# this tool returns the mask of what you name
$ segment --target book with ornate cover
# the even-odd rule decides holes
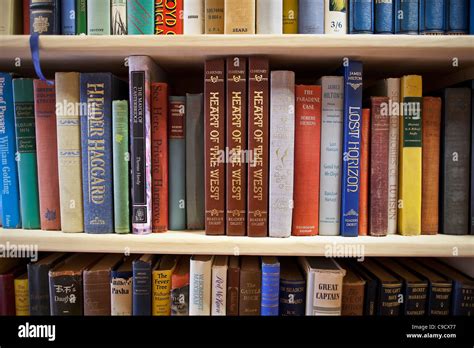
[[[204,186],[204,108],[203,93],[197,94],[186,94],[186,116],[185,125],[186,133],[185,137],[186,149],[186,212],[187,230],[203,230],[205,227],[205,216],[204,197],[205,193]]]
[[[204,140],[205,162],[205,224],[206,234],[213,235],[225,235],[225,163],[220,159],[225,150],[225,63],[223,59],[207,60],[205,64],[204,103],[204,112],[205,136]]]
[[[205,0],[205,34],[224,34],[224,0]]]
[[[43,35],[61,35],[61,27],[60,0],[30,0],[30,34],[37,33]],[[16,2],[20,2],[19,0],[15,0]]]
[[[96,0],[87,0],[87,35],[111,35],[111,23],[110,19],[111,9],[111,5],[110,1]]]
[[[324,34],[347,34],[347,0],[325,0],[324,26]]]
[[[343,77],[335,76],[326,76],[321,78],[320,82],[322,89],[321,115],[322,115],[321,127],[320,184],[319,223],[319,235],[340,235],[340,229],[341,169],[342,147],[343,121],[343,108],[344,92]]]
[[[447,0],[445,13],[446,19],[446,34],[453,35],[463,35],[468,34],[469,30],[469,25],[468,20],[469,12],[468,8],[473,7],[472,2],[469,7],[468,0]]]
[[[320,157],[321,113],[321,86],[297,85],[295,87],[295,136],[294,183],[294,206],[292,228],[292,235],[314,235],[318,234],[319,216],[319,189]]]
[[[75,20],[76,12],[76,7],[75,0],[61,0],[61,35],[76,35],[76,18]]]
[[[356,259],[352,259],[346,261],[342,263],[343,267],[347,266],[354,270],[365,282],[363,304],[363,316],[372,316],[376,315],[376,310],[378,290],[379,283],[377,278],[363,267],[360,264]]]
[[[38,180],[41,230],[61,230],[60,208],[58,168],[57,145],[55,86],[40,80],[34,80],[35,122],[36,137]]]
[[[305,316],[305,298],[306,282],[296,262],[293,258],[280,258],[281,265],[280,268],[280,279],[279,302],[279,316]]]
[[[418,34],[419,27],[419,0],[395,0],[395,34]],[[401,13],[403,15],[398,15]]]
[[[171,314],[172,302],[171,294],[172,282],[172,277],[179,261],[179,258],[175,255],[164,255],[156,264],[152,272],[152,314],[155,316],[168,316]]]
[[[289,237],[291,234],[293,206],[294,162],[295,103],[295,74],[291,71],[271,71],[271,79],[270,98],[272,102],[270,108],[270,148],[269,191],[269,236],[274,237]]]
[[[371,114],[370,166],[370,208],[369,217],[370,221],[369,226],[370,235],[375,236],[386,236],[388,228],[388,208],[389,186],[389,159],[388,155],[389,151],[389,142],[390,120],[386,113],[389,103],[389,97],[371,97]]]
[[[227,283],[228,256],[220,255],[219,256],[215,256],[212,268],[211,300],[211,316],[226,316],[226,305]]]
[[[12,75],[8,73],[0,73],[0,124],[3,125],[0,129],[0,169],[2,173],[2,188],[1,192],[2,208],[2,228],[19,228],[21,224],[20,195],[19,189],[18,170],[16,159],[17,144],[16,146],[15,123],[13,95]]]
[[[412,75],[402,77],[400,86],[401,94],[400,101],[404,103],[400,120],[399,195],[398,232],[403,235],[419,235],[421,230],[422,162],[422,76]]]
[[[127,0],[127,31],[128,35],[154,35],[155,6],[159,5],[155,4],[155,0]],[[160,1],[163,3],[172,3],[174,2],[168,1]]]
[[[283,33],[283,23],[282,19],[283,13],[283,0],[256,0],[256,34],[274,34],[278,35]]]
[[[340,265],[345,269],[346,273],[343,279],[342,291],[341,310],[341,316],[362,316],[364,311],[364,307],[365,289],[366,281],[352,269],[352,267],[346,264]]]
[[[261,300],[262,274],[261,267],[259,258],[256,256],[244,256],[241,258],[240,273],[239,296],[239,316],[259,316],[261,313]]]
[[[261,292],[261,309],[260,311],[262,316],[279,316],[279,305],[280,271],[280,264],[278,258],[274,256],[265,256],[261,258],[262,269]]]
[[[215,256],[205,255],[196,255],[191,257],[190,264],[189,308],[189,316],[203,315],[208,316],[211,314],[211,300],[212,264]]]
[[[84,232],[84,224],[82,194],[82,177],[80,119],[80,110],[76,107],[80,102],[80,90],[79,73],[72,72],[70,73],[56,73],[55,77],[56,97],[57,140],[58,148],[58,166],[60,197],[61,227],[63,232]]]
[[[129,176],[130,169],[129,148],[129,112],[127,100],[112,100],[112,138],[113,144],[112,148],[113,158],[113,197],[114,219],[114,231],[117,233],[130,233],[130,227]]]
[[[20,197],[22,227],[25,229],[36,229],[40,228],[40,215],[38,185],[35,122],[33,79],[21,78],[17,79],[13,79],[13,93],[15,116],[15,127],[18,162],[18,170]]]
[[[369,199],[369,168],[370,132],[371,122],[370,118],[371,110],[367,108],[362,109],[361,127],[360,170],[360,179],[359,202],[359,226],[358,235],[368,235],[368,221]]]
[[[374,6],[375,28],[375,34],[393,34],[395,30],[394,25],[395,27],[394,4],[394,0],[376,0]]]
[[[224,34],[255,34],[255,0],[225,0],[224,11]]]
[[[76,34],[87,34],[87,0],[76,0]]]
[[[15,306],[16,316],[30,316],[29,307],[29,300],[28,279],[28,275],[29,274],[25,273],[14,279]]]
[[[283,0],[283,34],[298,34],[298,0]]]
[[[21,2],[17,0],[3,0],[0,2],[2,10],[0,14],[0,35],[17,35],[23,33],[22,28],[23,23],[22,16],[22,11]],[[28,34],[27,32],[23,34]]]
[[[112,0],[111,5],[111,35],[127,35],[127,0]]]
[[[154,82],[164,82],[165,78],[165,73],[150,57],[146,56],[129,56],[130,121],[131,165],[132,220],[133,233],[140,234],[152,233],[152,188],[151,173],[152,167],[151,158],[152,154],[151,131],[151,102],[152,98],[151,91],[151,84]]]
[[[248,150],[252,155],[252,159],[247,166],[248,174],[247,185],[247,235],[253,237],[263,237],[268,235],[268,166],[269,150],[268,146],[269,134],[269,63],[268,58],[260,57],[249,57],[248,96],[248,127],[247,132],[248,142]]]
[[[171,277],[171,291],[170,295],[171,299],[171,316],[189,316],[189,299],[190,269],[190,256],[182,255]]]
[[[245,156],[247,145],[246,127],[247,121],[247,112],[246,108],[247,104],[247,59],[243,57],[227,57],[226,66],[226,150],[230,154],[226,160],[226,231],[227,235],[241,236],[246,235],[246,169]]]
[[[431,1],[429,0],[420,0],[419,5],[420,18],[419,19],[419,28],[420,34],[439,35],[444,34],[446,27],[446,15],[445,17],[446,0]]]
[[[205,31],[204,2],[203,0],[185,0],[183,3],[183,34],[190,35],[197,35],[204,34]]]
[[[374,24],[375,20],[374,15],[374,0],[351,0],[349,3],[349,34],[374,34]]]
[[[299,8],[298,29],[299,34],[324,34],[324,5],[325,7],[324,0],[299,0],[298,3]]]
[[[238,256],[230,256],[229,259],[227,274],[227,281],[226,304],[226,316],[239,316],[239,308],[240,286],[240,261]]]
[[[111,271],[110,281],[111,283],[111,316],[131,316],[133,312],[133,263],[137,258],[137,256],[129,256],[124,259],[124,261]]]
[[[151,134],[152,178],[152,232],[164,232],[168,230],[168,190],[169,186],[168,175],[168,83],[157,82],[151,84],[151,128]]]
[[[440,197],[441,205],[440,216],[441,232],[445,234],[459,235],[469,233],[469,206],[470,168],[470,145],[471,129],[470,125],[471,119],[471,89],[467,88],[448,88],[444,90],[444,105],[441,129],[442,129],[442,152],[441,187]]]
[[[162,0],[155,0],[154,17],[154,35],[172,35],[183,34],[183,0],[176,0],[172,1]]]
[[[132,266],[133,277],[132,288],[133,293],[132,298],[132,312],[134,316],[150,316],[152,313],[152,270],[155,264],[156,256],[151,254],[144,254],[133,261]]]
[[[421,223],[421,234],[437,234],[439,227],[439,181],[440,159],[440,143],[441,121],[441,98],[431,97],[424,97],[422,107],[423,118],[422,119],[422,190]]]
[[[111,271],[116,268],[123,259],[123,254],[106,254],[95,264],[88,269],[84,270],[83,274],[84,308],[84,316],[111,316]]]

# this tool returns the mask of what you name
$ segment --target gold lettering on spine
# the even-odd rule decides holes
[[[252,186],[253,198],[259,201],[263,200],[263,163],[263,151],[264,133],[263,129],[264,125],[264,100],[263,91],[259,91],[255,90],[253,93],[253,104],[254,116],[253,114],[255,129],[253,133],[254,141],[257,144],[253,150],[253,159],[252,166],[258,168],[254,172]]]
[[[219,200],[220,192],[220,170],[219,166],[220,162],[220,150],[219,152],[220,144],[219,131],[220,99],[220,92],[211,92],[209,100],[210,112],[210,124],[211,128],[209,136],[210,142],[215,145],[210,147],[210,162],[211,172],[209,177],[210,191],[210,198],[214,200]]]

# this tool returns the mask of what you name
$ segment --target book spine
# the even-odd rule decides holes
[[[358,234],[364,236],[368,234],[368,221],[369,199],[369,170],[370,136],[370,131],[371,121],[370,116],[371,110],[366,108],[362,109],[361,132],[361,143],[360,174],[359,208],[359,227]]]
[[[298,34],[298,17],[299,11],[298,4],[298,0],[283,0],[283,34]]]
[[[186,230],[186,180],[185,176],[186,168],[186,154],[185,133],[186,97],[169,97],[169,126],[168,130],[169,146],[169,177],[173,179],[169,181],[169,226],[170,230]]]
[[[444,34],[446,26],[445,17],[446,0],[420,0],[419,7],[420,15],[419,22],[419,26],[420,34]]]
[[[20,205],[20,198],[18,176],[18,169],[16,159],[16,150],[15,123],[13,94],[12,75],[5,73],[0,73],[0,125],[4,125],[0,129],[0,163],[0,168],[2,173],[2,177],[1,181],[2,185],[1,195],[2,205],[2,224],[3,228],[18,228],[21,226]]]
[[[246,271],[242,270],[240,277],[239,300],[239,316],[260,316],[261,312],[261,273],[254,270],[250,271]]]
[[[421,226],[421,234],[437,234],[439,227],[438,223],[439,219],[438,211],[439,207],[439,176],[440,164],[439,166],[440,154],[441,98],[425,97],[423,99],[422,112],[423,116],[422,121],[422,191]]]
[[[71,275],[63,274],[55,275],[50,272],[49,277],[50,310],[51,316],[83,316],[83,291],[82,272],[78,274],[69,274]]]
[[[127,22],[127,0],[112,0],[111,7],[111,35],[127,35],[127,29],[128,31]]]
[[[189,316],[203,315],[208,316],[211,314],[211,272],[212,259],[206,262],[191,260],[190,265],[190,289],[189,297],[190,301],[189,308]]]
[[[255,0],[225,0],[224,11],[224,34],[255,34],[255,26],[256,22],[255,11]]]
[[[204,102],[205,132],[204,146],[205,150],[205,209],[206,217],[205,224],[206,234],[215,235],[225,235],[225,162],[219,159],[224,152],[225,142],[225,65],[224,60],[219,60],[206,61],[205,70]]]
[[[249,62],[248,93],[248,147],[249,153],[252,153],[252,161],[248,164],[247,219],[247,232],[249,236],[256,237],[263,237],[268,235],[268,179],[269,137],[269,63],[267,58],[250,57]]]
[[[388,227],[388,209],[389,185],[388,181],[389,177],[388,172],[389,160],[388,156],[389,148],[389,134],[390,128],[389,116],[387,111],[389,106],[389,97],[371,97],[371,102],[372,114],[371,137],[370,148],[371,146],[370,165],[371,170],[370,177],[370,235],[377,236],[386,236]]]
[[[429,296],[427,310],[427,315],[438,316],[448,316],[450,312],[452,287],[450,283],[446,285],[444,284],[431,283],[428,295]]]
[[[30,33],[30,21],[29,8],[29,4],[30,0],[23,0],[22,2],[22,6],[23,26],[23,35],[29,35]],[[7,21],[1,21],[4,23]],[[12,0],[12,2],[16,2],[13,0]]]
[[[320,315],[341,315],[342,302],[343,276],[344,276],[342,272],[332,272],[321,271],[317,272],[313,272],[314,281],[313,294],[309,295],[313,297],[311,312],[311,315],[319,316]]]
[[[293,235],[314,235],[318,234],[319,226],[319,201],[320,145],[321,123],[321,86],[311,86],[297,85],[295,89],[296,110],[295,115],[295,134],[294,195],[293,227],[292,232]]]
[[[229,267],[227,273],[227,282],[226,305],[226,316],[239,316],[239,311],[240,277],[240,269],[238,268]]]
[[[393,0],[375,0],[374,8],[375,28],[375,34],[393,34],[395,30],[395,8]]]
[[[56,103],[58,158],[58,168],[60,191],[60,197],[61,227],[63,232],[84,232],[83,206],[82,201],[82,185],[80,119],[79,111],[77,107],[80,102],[80,85],[78,73],[56,73]]]
[[[469,28],[468,19],[469,13],[468,9],[469,7],[468,0],[446,0],[446,33],[453,35],[463,35],[468,33]],[[471,3],[471,9],[473,6]]]
[[[40,80],[34,80],[35,119],[36,133],[36,144],[38,160],[38,183],[40,212],[41,230],[61,230],[60,210],[59,187],[58,168],[57,145],[56,116],[55,89],[54,85],[49,85],[45,82]]]
[[[324,23],[325,27],[324,34],[347,34],[347,1],[345,0],[336,1],[330,0],[325,0],[325,6]]]
[[[399,314],[401,305],[399,301],[399,296],[401,293],[401,284],[388,284],[382,283],[380,286],[378,298],[377,313],[378,316],[398,316]]]
[[[419,24],[419,0],[395,0],[395,34],[418,34]]]
[[[341,316],[362,316],[364,308],[364,283],[344,283],[343,286],[341,305]]]
[[[197,35],[204,34],[205,17],[204,16],[204,0],[185,0],[183,4],[183,15],[184,19],[183,28],[183,34],[190,35]]]
[[[171,292],[170,296],[171,298],[171,316],[189,316],[189,273],[182,277],[187,279],[180,279],[179,281],[180,285],[174,284],[178,282],[178,281],[175,281],[174,274],[172,279]]]
[[[280,279],[279,304],[279,316],[305,316],[305,281],[295,281]]]
[[[471,175],[470,180],[471,184],[470,199],[470,234],[474,236],[474,140],[473,142],[474,136],[474,120],[471,123]],[[474,80],[471,80],[471,120],[474,119]],[[474,9],[471,13],[471,15],[474,11]],[[474,8],[472,5],[471,8]]]
[[[93,272],[85,271],[83,273],[84,309],[84,316],[111,316],[111,292],[110,271],[107,271],[97,271]]]
[[[114,218],[114,229],[116,233],[130,233],[129,194],[129,146],[128,142],[129,136],[129,123],[128,101],[124,100],[114,100],[112,103],[112,134],[113,144],[112,148],[113,156],[113,196]]]
[[[158,4],[155,4],[155,0],[127,0],[127,31],[128,35],[153,35],[154,33],[155,6]],[[173,1],[168,1],[162,0],[159,2],[169,3],[173,3]]]
[[[425,315],[426,302],[427,296],[427,286],[420,286],[420,284],[406,284],[405,289],[405,296],[403,306],[403,315],[410,316],[420,316]]]
[[[44,35],[61,35],[61,28],[60,23],[61,19],[60,8],[59,0],[51,0],[47,1],[30,1],[30,33],[36,33]],[[16,0],[18,2],[20,1]]]
[[[172,1],[162,0],[155,0],[154,19],[154,35],[176,35],[183,34],[183,30],[184,22],[183,0],[176,0]]]
[[[473,304],[474,288],[471,283],[467,284],[460,281],[453,281],[453,287],[451,307],[451,315],[456,316],[466,316],[473,315]]]
[[[133,280],[132,289],[133,293],[132,300],[132,308],[134,316],[150,316],[152,313],[152,278],[151,263],[138,260],[133,262]]]
[[[172,307],[172,292],[171,288],[172,278],[172,272],[168,270],[154,270],[152,273],[152,291],[153,295],[152,300],[152,312],[153,316],[170,316]],[[184,308],[180,308],[181,311]]]
[[[247,97],[247,82],[246,78],[247,74],[247,62],[246,58],[240,57],[227,57],[226,88],[226,150],[230,156],[226,160],[226,229],[227,235],[241,236],[246,235],[246,169],[245,157],[247,140],[246,133],[246,128],[247,119],[246,115]]]
[[[224,34],[224,0],[205,0],[205,34]]]
[[[29,297],[28,282],[28,278],[18,278],[14,280],[15,304],[16,316],[30,316],[29,307]]]
[[[87,34],[87,0],[76,0],[76,34]]]
[[[114,229],[112,174],[112,109],[113,81],[110,74],[92,73],[81,74],[81,103],[88,107],[81,111],[81,132],[83,193],[84,213],[84,224],[86,233],[113,233]]]
[[[256,34],[273,34],[277,35],[283,33],[283,23],[282,19],[283,13],[283,7],[282,0],[257,0],[256,7]]]
[[[61,0],[61,35],[76,35],[76,15],[75,0]]]
[[[203,93],[198,94],[187,94],[186,101],[186,172],[187,230],[202,230],[205,228],[204,185],[204,123],[203,100]]]
[[[87,0],[87,35],[110,35],[111,31],[110,15],[111,11],[111,6],[110,1],[96,0]]]
[[[321,167],[320,188],[319,235],[340,235],[340,220],[341,176],[342,141],[343,123],[343,112],[344,86],[342,77],[323,77],[321,82],[322,90],[322,114],[321,137]]]
[[[359,203],[360,163],[360,138],[361,124],[362,102],[363,70],[362,62],[350,61],[346,68],[345,66],[344,89],[343,143],[342,147],[343,155],[342,167],[341,204],[341,235],[346,236],[358,236]]]
[[[132,316],[132,310],[133,272],[127,271],[111,271],[111,316]]]
[[[469,156],[470,146],[471,90],[467,88],[447,88],[444,93],[444,114],[441,129],[443,129],[442,142],[443,155],[442,160],[441,191],[441,229],[444,234],[469,234],[469,210],[470,160]]]
[[[22,226],[25,229],[36,229],[40,228],[39,198],[38,187],[37,164],[35,125],[34,96],[32,79],[13,79],[13,93],[15,113],[15,128],[18,157],[18,169]]]
[[[279,316],[279,293],[280,271],[280,263],[272,264],[266,264],[262,261],[261,302],[261,316]]]
[[[349,34],[374,34],[374,0],[350,0],[349,17]]]
[[[29,263],[27,266],[28,273],[29,293],[29,311],[31,316],[45,316],[50,315],[50,308],[49,285],[49,278],[48,274],[50,266],[44,265]]]
[[[0,316],[15,316],[15,294],[13,274],[1,274],[0,277]]]
[[[398,232],[403,235],[419,235],[421,232],[421,199],[422,191],[421,189],[422,179],[422,112],[421,107],[422,103],[422,83],[421,76],[410,75],[402,78],[401,83],[401,100],[406,107],[402,108],[402,114],[400,118],[400,152],[399,175],[399,200],[398,223]]]
[[[469,34],[472,35],[474,34],[474,7],[471,3],[470,8],[470,12],[469,16],[470,20],[469,27]]]
[[[227,267],[212,267],[212,283],[211,306],[211,316],[226,316],[226,303],[227,281]]]
[[[299,0],[298,4],[299,8],[298,29],[299,34],[324,34],[324,0]]]
[[[152,232],[164,232],[168,230],[168,189],[169,185],[168,176],[168,85],[165,83],[152,83],[151,88],[152,107],[151,114],[151,122],[152,130],[151,135],[152,157]]]

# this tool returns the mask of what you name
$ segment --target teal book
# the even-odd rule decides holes
[[[155,0],[129,0],[127,3],[128,35],[154,35],[154,18]]]
[[[22,214],[22,225],[24,229],[40,229],[39,199],[38,186],[35,124],[33,79],[21,78],[13,80],[13,89],[15,120],[16,140],[18,156],[18,168],[20,195],[20,202]]]
[[[98,0],[87,0],[87,35],[111,35],[111,23],[110,19],[111,15],[111,6],[110,1]]]
[[[76,0],[76,34],[80,35],[81,34],[87,34],[87,0]]]
[[[128,101],[124,100],[116,100],[112,102],[112,121],[113,143],[113,183],[114,217],[115,233],[130,233],[129,191],[129,146],[128,142],[129,134],[129,124]]]

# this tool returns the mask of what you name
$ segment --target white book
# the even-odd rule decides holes
[[[322,87],[322,124],[321,124],[320,181],[319,235],[340,235],[340,227],[341,173],[342,156],[344,93],[344,88],[343,77],[335,76],[322,77],[320,83]]]
[[[269,233],[270,237],[289,237],[291,234],[292,223],[293,201],[294,159],[295,110],[295,97],[294,93],[295,85],[295,76],[294,72],[288,71],[271,71],[271,82],[270,131],[270,156],[269,179]]]
[[[127,35],[127,0],[112,0],[111,6],[112,6],[111,18],[112,30],[112,35]]]
[[[183,14],[184,18],[183,29],[183,33],[186,35],[197,35],[204,34],[205,23],[204,10],[204,0],[185,0],[183,3]]]
[[[111,283],[111,316],[132,316],[132,277],[127,278],[112,278]]]
[[[283,30],[283,4],[282,0],[257,0],[256,9],[256,30],[257,34],[282,34]]]
[[[325,11],[324,20],[325,34],[347,34],[347,15],[348,11],[347,6],[347,0],[325,0]]]
[[[214,256],[204,255],[200,255],[191,257],[190,268],[189,307],[189,315],[205,315],[209,316],[211,312],[211,273]]]
[[[216,316],[226,316],[226,306],[227,282],[228,256],[216,256],[213,263],[212,268],[212,286],[211,309],[211,315]]]

